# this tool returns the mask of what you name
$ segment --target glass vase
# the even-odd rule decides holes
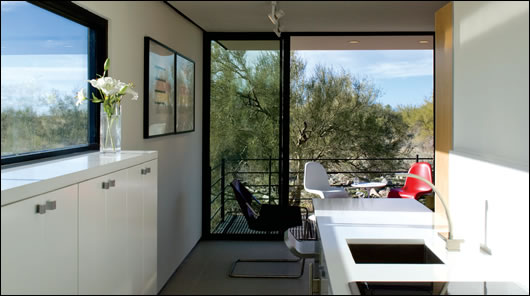
[[[121,104],[115,104],[111,109],[111,114],[106,113],[102,105],[100,118],[101,122],[100,127],[100,152],[107,153],[115,153],[121,151]]]

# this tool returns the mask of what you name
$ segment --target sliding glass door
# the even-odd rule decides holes
[[[269,33],[206,33],[204,45],[204,75],[203,198],[203,237],[227,239],[261,239],[281,237],[279,233],[267,233],[250,230],[229,184],[238,178],[262,203],[303,206],[312,211],[312,196],[303,190],[304,164],[309,161],[321,162],[328,171],[330,184],[345,187],[352,197],[360,197],[368,193],[347,186],[356,180],[361,182],[378,181],[385,182],[389,185],[369,194],[374,197],[386,197],[391,186],[402,186],[403,180],[395,177],[396,172],[406,172],[412,163],[422,161],[433,163],[433,55],[433,34],[426,32],[403,34],[382,33],[348,34],[296,34],[282,33],[281,39]],[[297,229],[294,234],[302,233],[304,229]]]
[[[239,179],[261,203],[272,204],[279,204],[279,155],[280,89],[280,40],[247,40],[211,39],[208,43],[210,52],[209,111],[209,157],[210,187],[204,189],[209,190],[208,233],[215,237],[230,238],[260,236],[270,236],[275,234],[250,230],[229,184],[235,179]]]

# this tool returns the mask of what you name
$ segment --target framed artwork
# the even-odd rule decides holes
[[[176,98],[175,88],[176,72],[176,51],[149,37],[144,37],[144,138],[148,138],[162,136],[176,133],[176,106],[175,102]]]
[[[195,102],[194,98],[195,82],[195,64],[192,60],[177,53],[176,56],[176,67],[177,71],[176,78],[176,133],[194,132],[195,114]]]

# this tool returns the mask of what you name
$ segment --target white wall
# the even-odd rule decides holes
[[[529,2],[463,2],[455,1],[454,8],[454,150],[476,155],[483,159],[528,170],[529,160],[529,89],[528,85],[529,75]]]
[[[159,151],[158,212],[158,290],[162,287],[174,271],[201,237],[202,161],[201,157],[202,149],[202,31],[187,21],[161,1],[110,1],[106,2],[76,1],[77,4],[108,20],[108,51],[111,62],[109,75],[126,82],[133,82],[140,96],[138,101],[126,101],[123,106],[122,127],[122,150],[155,150]],[[148,36],[164,44],[195,61],[195,132],[161,137],[151,139],[143,139],[143,118],[144,36]]]
[[[488,222],[488,243],[494,257],[504,262],[506,273],[512,273],[513,281],[519,281],[528,291],[529,263],[529,157],[529,57],[529,2],[462,2],[454,1],[454,149],[450,154],[449,162],[450,206],[455,226],[455,235],[465,239],[467,244],[474,244],[478,248],[484,237],[484,206],[486,199],[489,203]]]

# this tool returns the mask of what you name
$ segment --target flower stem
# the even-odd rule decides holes
[[[115,118],[116,117],[112,117],[112,115],[109,115],[108,117],[108,121],[109,123],[107,129],[107,139],[106,139],[107,141],[109,137],[110,139],[113,152],[114,150],[115,152],[115,145],[113,140],[112,131],[112,126],[114,122]]]

